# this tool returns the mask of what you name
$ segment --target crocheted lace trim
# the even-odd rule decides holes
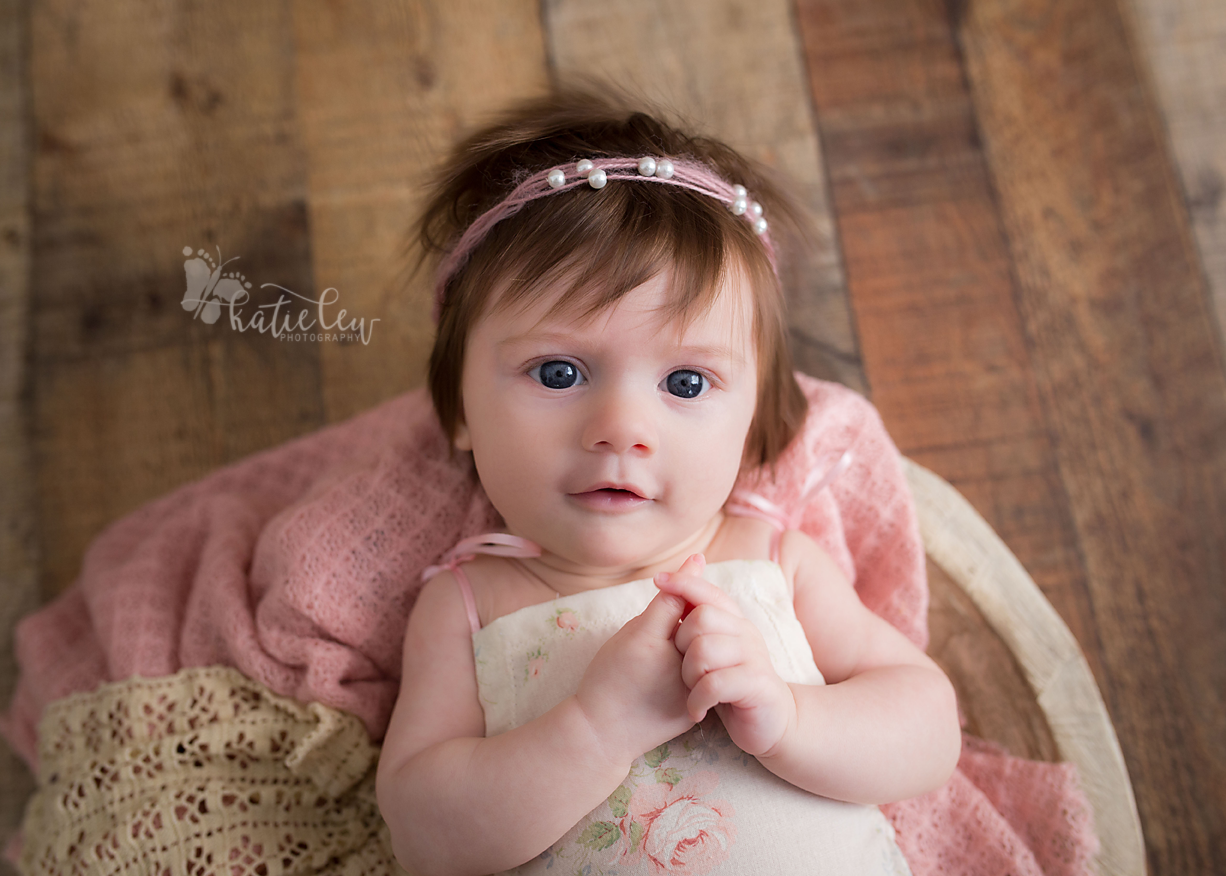
[[[317,704],[305,705],[276,695],[232,668],[212,667],[184,670],[170,677],[122,681],[52,703],[40,724],[39,789],[27,805],[20,865],[26,874],[212,874],[264,876],[271,873],[385,874],[398,871],[374,796],[374,766],[379,755],[358,718]]]

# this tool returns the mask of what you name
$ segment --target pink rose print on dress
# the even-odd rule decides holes
[[[557,613],[556,620],[557,627],[565,631],[572,632],[579,628],[579,621],[578,617],[574,611],[567,609],[562,609]]]
[[[687,775],[676,784],[660,783],[637,787],[628,802],[628,816],[632,835],[641,833],[629,858],[645,857],[652,873],[679,876],[702,876],[726,860],[735,839],[734,809],[727,801],[707,797],[718,787],[719,776],[710,770]]]
[[[549,654],[543,647],[539,647],[527,653],[524,671],[524,682],[530,681],[538,677],[543,673],[545,664],[549,658]]]

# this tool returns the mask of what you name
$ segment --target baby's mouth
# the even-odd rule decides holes
[[[617,511],[630,510],[651,501],[631,487],[601,486],[587,491],[569,494],[570,498],[581,505],[596,510]]]

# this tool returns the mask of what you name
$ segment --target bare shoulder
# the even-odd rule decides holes
[[[472,630],[464,597],[455,576],[449,571],[443,571],[426,583],[419,593],[408,620],[403,651],[401,698],[429,679],[440,676],[473,675],[475,670],[472,654]]]
[[[715,537],[704,553],[708,562],[718,562],[730,560],[759,559],[766,559],[770,557],[774,529],[764,521],[751,517],[726,514]]]
[[[527,606],[547,601],[555,597],[556,593],[545,585],[539,578],[532,577],[516,560],[494,556],[478,556],[464,565],[464,573],[469,584],[480,625],[485,626],[497,619]],[[458,590],[458,585],[453,581],[453,587]]]
[[[805,631],[819,669],[828,682],[838,682],[874,667],[899,664],[932,665],[928,658],[898,631],[864,605],[851,582],[828,553],[801,531],[788,531],[784,535],[780,548],[780,564],[793,587],[793,601],[797,617]]]
[[[803,591],[808,596],[816,595],[806,591],[816,588],[823,590],[830,588],[840,591],[837,595],[844,599],[848,593],[854,595],[853,585],[830,555],[807,534],[797,529],[789,529],[782,534],[779,551],[779,563],[789,584],[792,588],[794,598],[799,598]]]
[[[468,619],[467,610],[460,586],[452,572],[444,570],[424,584],[417,597],[410,615],[406,637],[406,646],[412,641],[432,641],[436,639],[467,638],[471,635],[471,627]]]
[[[478,695],[470,627],[463,597],[451,573],[444,571],[425,584],[419,594],[409,618],[404,641],[400,689],[385,739],[382,758],[391,769],[429,746],[446,739],[484,734],[484,718]]]

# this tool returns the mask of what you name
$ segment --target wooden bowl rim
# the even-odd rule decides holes
[[[1083,788],[1092,807],[1101,848],[1096,864],[1101,876],[1143,876],[1146,872],[1144,842],[1134,795],[1120,746],[1097,684],[1074,636],[1014,555],[984,519],[950,483],[905,457],[904,471],[915,502],[922,538],[928,555],[972,601],[1015,656],[1047,720],[1061,758],[1077,764]]]

